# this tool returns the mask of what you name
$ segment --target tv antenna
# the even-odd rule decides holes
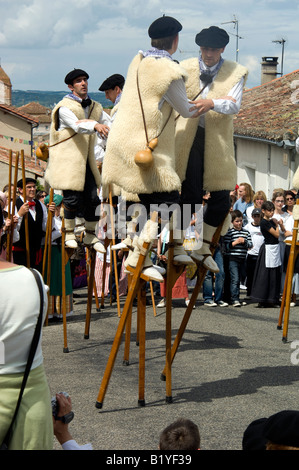
[[[236,62],[238,62],[239,48],[239,39],[244,39],[243,37],[239,36],[239,22],[234,14],[234,20],[222,23],[220,24],[227,24],[232,23],[234,24],[234,28],[236,28],[236,34],[230,33],[233,34],[235,37],[236,35]]]
[[[284,53],[284,46],[286,42],[286,40],[282,38],[281,40],[274,40],[271,42],[275,43],[283,45],[282,46],[282,51],[281,66],[281,70],[280,75],[283,76],[283,69]]]

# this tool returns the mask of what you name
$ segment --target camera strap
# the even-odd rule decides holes
[[[42,283],[41,282],[40,276],[36,270],[30,269],[34,276],[37,283],[40,295],[40,311],[32,341],[26,366],[21,387],[16,407],[10,426],[2,443],[0,447],[0,450],[8,450],[9,443],[11,439],[13,432],[13,426],[20,406],[23,393],[26,386],[27,381],[34,358],[39,340],[42,326],[43,310],[44,299]]]

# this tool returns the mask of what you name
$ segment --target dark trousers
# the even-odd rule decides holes
[[[172,214],[168,210],[170,206],[177,204],[179,207],[180,203],[180,196],[178,191],[173,191],[169,192],[155,192],[148,194],[139,194],[140,203],[146,208],[148,218],[150,217],[150,213],[156,211],[158,212],[161,218],[162,223],[169,220]],[[165,209],[163,211],[163,204]],[[174,227],[179,229],[181,227]]]
[[[33,268],[37,270],[41,273],[42,271],[42,253],[40,248],[36,251],[32,249],[30,249],[30,268]],[[28,266],[27,265],[27,261],[26,252],[25,250],[23,251],[14,251],[12,252],[13,256],[13,262],[18,265]]]
[[[230,282],[231,282],[230,288],[231,294],[231,299],[234,303],[235,302],[240,300],[240,287],[241,275],[242,267],[244,264],[244,260],[240,259],[234,259],[231,257],[229,261]]]
[[[258,257],[258,256],[247,255],[246,264],[246,280],[247,294],[248,298],[251,294],[252,287],[254,274],[255,269]]]
[[[192,146],[190,151],[186,173],[186,177],[182,184],[181,201],[181,205],[190,204],[192,209],[193,214],[196,210],[196,206],[202,204],[204,192],[203,185],[204,163],[205,130],[199,126]],[[207,201],[207,208],[204,214],[204,222],[209,225],[214,227],[218,227],[227,215],[231,207],[230,194],[230,190],[222,190],[218,191],[210,191],[210,197]],[[218,172],[222,172],[220,168]],[[221,174],[219,174],[219,178],[221,178]]]
[[[69,219],[73,219],[78,216],[83,217],[87,221],[91,222],[99,220],[99,215],[96,215],[96,208],[100,205],[100,201],[97,192],[97,187],[94,176],[87,161],[86,170],[85,183],[83,191],[65,190],[63,192],[63,196],[64,214],[65,218]]]

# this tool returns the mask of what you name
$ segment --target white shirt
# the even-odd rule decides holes
[[[12,267],[9,263],[7,269],[0,270],[1,295],[0,298],[0,344],[4,346],[4,363],[0,365],[0,374],[12,374],[24,372],[27,363],[28,355],[35,327],[40,309],[40,295],[36,281],[31,271],[23,266]],[[32,370],[42,364],[43,359],[40,339],[36,353],[33,361]],[[44,290],[44,294],[43,317],[45,318],[47,311],[48,303],[47,290],[49,288],[42,283]]]
[[[259,226],[253,225],[251,222],[246,225],[245,225],[244,229],[248,230],[250,232],[253,245],[253,246],[249,251],[248,249],[248,254],[254,256],[258,256],[260,248],[264,242],[264,237]]]
[[[229,91],[228,95],[236,100],[236,102],[231,100],[223,99],[213,99],[214,106],[213,111],[222,114],[237,114],[239,111],[241,106],[243,91],[244,78],[242,77],[240,81]],[[210,89],[211,84],[210,83],[199,97],[205,99]],[[203,114],[199,119],[199,124],[201,127],[205,127],[205,119]],[[216,68],[218,64],[217,64],[210,68],[211,72]],[[203,88],[205,84],[200,81],[201,88]],[[209,68],[203,64],[206,69]]]
[[[299,136],[296,140],[296,152],[299,153]]]
[[[80,445],[74,440],[69,440],[62,444],[62,449],[65,450],[93,450],[93,448],[91,444],[90,443],[82,445]]]
[[[91,134],[95,131],[94,126],[98,123],[109,125],[110,121],[110,116],[103,111],[99,117],[99,121],[91,120],[77,124],[78,118],[69,108],[63,106],[59,108],[59,126],[58,131],[67,128],[71,128],[77,133],[87,134]],[[89,110],[89,106],[87,106],[84,110],[85,116],[88,120]]]
[[[285,224],[286,220],[290,217],[290,214],[286,212],[282,212],[281,214],[275,213],[274,214],[272,218],[277,220],[278,221],[282,219],[284,224]],[[285,240],[285,236],[283,232],[282,233],[280,229],[279,241],[282,242]]]
[[[172,81],[166,93],[161,100],[158,106],[160,110],[163,104],[166,100],[170,105],[173,108],[184,118],[190,118],[197,111],[190,112],[190,110],[194,105],[190,103],[190,100],[188,100],[186,92],[185,84],[183,79]]]
[[[289,232],[293,232],[294,224],[294,219],[292,215],[288,215],[290,216],[285,220],[284,225],[286,232],[291,231]],[[292,241],[293,235],[291,235],[287,237],[286,236],[285,241],[287,240]]]
[[[46,233],[47,219],[48,214],[46,206],[43,203],[39,202],[42,207],[43,213],[42,226],[42,230]],[[20,229],[23,218],[23,216],[19,216],[18,214],[18,210],[16,207],[16,215],[18,215],[18,221],[16,225],[16,230],[19,231]],[[29,212],[35,222],[36,219],[36,211],[35,206],[31,206],[29,209]],[[19,196],[22,201],[24,201],[23,197],[21,196]]]
[[[106,112],[102,111],[101,115],[98,121],[91,120],[77,124],[78,118],[69,108],[63,106],[59,108],[59,130],[69,128],[73,129],[76,133],[85,134],[91,134],[95,132],[94,126],[98,123],[104,124],[110,127],[111,125],[111,118]],[[97,139],[95,149],[95,157],[97,161],[102,162],[106,147],[106,139],[101,138],[98,132],[96,132]],[[88,120],[89,110],[89,105],[84,110],[85,116]]]

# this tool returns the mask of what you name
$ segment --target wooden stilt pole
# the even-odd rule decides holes
[[[123,365],[129,365],[130,342],[131,331],[132,319],[132,304],[131,302],[129,309],[128,316],[126,324],[125,338],[124,353],[123,361]],[[128,293],[130,290],[130,285],[132,276],[128,274]]]
[[[113,251],[114,272],[114,274],[116,286],[117,307],[118,311],[118,316],[120,316],[120,307],[119,292],[118,275],[117,266],[116,251],[114,250],[110,250]],[[115,242],[115,235],[114,218],[114,214],[112,200],[112,193],[111,189],[109,189],[109,193],[110,213],[111,226],[112,236],[112,243],[114,246]],[[110,303],[112,300],[112,293],[110,288]],[[111,252],[110,254],[110,258],[111,260]],[[111,261],[110,260],[111,265],[112,265]]]
[[[46,233],[44,251],[43,260],[42,275],[45,281],[45,275],[46,259],[47,261],[47,274],[46,281],[49,288],[48,294],[48,298],[50,297],[51,279],[51,264],[52,242],[52,226],[53,216],[52,212],[48,209],[48,216],[47,220]],[[53,202],[54,192],[53,188],[50,188],[49,203],[50,204]],[[48,320],[49,308],[46,317],[45,324],[48,325]]]
[[[28,218],[28,214],[27,212],[24,216],[25,232],[26,252],[26,262],[27,268],[30,268],[30,258],[29,237]],[[25,169],[24,150],[21,150],[21,165],[22,171],[23,191],[23,198],[25,204],[26,202],[26,182]]]
[[[138,406],[145,406],[145,358],[146,326],[146,283],[147,282],[143,281],[140,283],[140,287],[138,291],[138,312],[139,334],[139,387]]]
[[[15,215],[16,199],[17,188],[18,174],[19,154],[19,152],[16,152],[15,162],[14,183],[13,197],[11,209],[11,218],[13,218],[14,213]],[[11,262],[12,251],[13,239],[13,235],[14,225],[12,222],[11,227],[10,245],[7,247],[8,252],[7,255],[7,260]],[[10,202],[9,200],[9,204],[10,206]]]
[[[67,249],[65,245],[65,232],[64,217],[62,217],[62,226],[61,230],[62,234],[61,246],[62,266],[62,305],[63,325],[64,345],[63,350],[64,354],[69,352],[67,336],[67,330],[66,309],[66,280],[65,271],[66,265],[69,259],[70,254],[66,251],[69,250],[71,254],[74,250],[72,249]]]
[[[8,220],[9,218],[11,220],[11,224],[8,229],[7,233],[6,254],[6,259],[7,261],[11,261],[11,257],[12,243],[14,226],[13,219],[14,212],[12,212],[11,202],[12,200],[11,190],[12,182],[12,150],[10,150],[9,153],[9,173],[8,194]],[[16,191],[16,188],[14,188],[14,191]]]
[[[293,232],[288,262],[285,281],[283,294],[278,322],[277,329],[281,329],[285,309],[285,314],[283,326],[283,330],[282,341],[287,342],[288,331],[289,321],[290,307],[292,291],[292,285],[294,270],[295,262],[299,252],[298,232],[299,228],[298,229],[299,221],[295,219],[294,223]],[[299,199],[297,195],[296,200],[296,205],[299,205]]]
[[[106,237],[104,241],[104,247],[106,251],[104,254],[103,259],[102,281],[101,303],[100,309],[104,309],[105,288],[106,277],[107,259],[107,251],[109,244],[110,246],[111,241]]]
[[[131,313],[131,309],[133,301],[140,286],[140,278],[146,281],[150,280],[141,274],[145,258],[147,255],[150,244],[144,242],[142,252],[139,256],[136,268],[127,268],[132,274],[132,278],[128,285],[128,292],[123,311],[120,317],[117,330],[114,339],[111,350],[98,395],[96,403],[96,408],[102,408],[104,399],[117,355],[122,339],[127,320]],[[152,216],[152,220],[157,221],[157,213],[155,212]]]
[[[88,281],[88,295],[87,306],[86,317],[85,328],[84,339],[89,339],[90,326],[91,316],[92,296],[94,281],[95,259],[96,255],[96,251],[92,248],[91,247],[88,251],[88,262],[89,266]]]
[[[204,280],[205,276],[208,270],[199,264],[197,272],[197,281],[192,293],[191,297],[180,326],[173,344],[171,351],[171,364],[173,361],[175,356],[187,325],[191,315],[194,306],[198,296]],[[221,232],[223,226],[223,222],[216,230],[213,239],[213,245],[211,248],[212,255],[219,241]],[[161,375],[161,379],[165,380],[167,373],[167,363]]]

